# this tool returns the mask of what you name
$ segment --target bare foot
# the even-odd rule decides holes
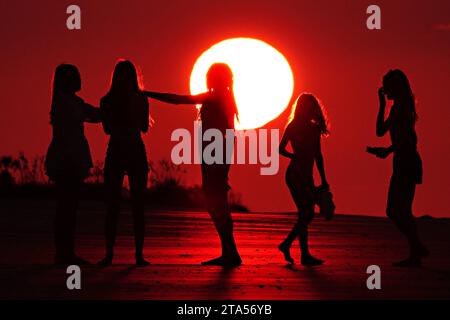
[[[150,264],[151,263],[143,258],[136,258],[136,266],[141,267],[149,266]]]
[[[421,259],[419,258],[409,257],[409,258],[396,262],[393,263],[393,266],[398,267],[417,268],[421,267]]]
[[[311,255],[301,256],[301,264],[305,266],[315,266],[320,265],[324,263],[324,260],[318,259],[316,258]]]
[[[238,266],[242,264],[242,259],[238,256],[227,258],[220,256],[220,257],[206,261],[205,261],[200,264],[207,266],[217,266],[230,267],[234,267]]]
[[[288,263],[292,264],[294,263],[294,259],[291,257],[290,252],[290,247],[283,243],[278,246],[278,249],[283,253],[285,261],[289,262]]]
[[[101,260],[96,264],[103,267],[111,266],[112,265],[113,257],[109,256],[107,256]]]

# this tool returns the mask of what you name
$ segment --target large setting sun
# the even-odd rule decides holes
[[[206,73],[211,65],[218,62],[228,63],[234,74],[234,93],[239,113],[240,122],[235,123],[237,129],[248,129],[261,127],[281,114],[289,104],[293,91],[293,75],[289,64],[285,57],[273,47],[262,41],[250,38],[233,38],[225,40],[214,45],[204,52],[197,60],[193,68],[190,79],[190,89],[192,94],[198,94],[206,91]]]

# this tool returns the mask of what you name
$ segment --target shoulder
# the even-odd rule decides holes
[[[217,97],[216,96],[213,92],[208,91],[206,92],[194,95],[192,97],[194,100],[202,104],[205,103],[210,103],[214,101]]]
[[[144,93],[145,92],[141,91],[138,94],[138,100],[140,104],[141,102],[144,106],[148,106],[149,105],[148,98]]]
[[[110,104],[110,98],[106,95],[104,96],[100,99],[100,107],[103,108],[108,105]]]
[[[295,129],[294,125],[291,121],[286,127],[285,130],[285,134],[287,137],[291,137]]]
[[[53,103],[62,104],[77,104],[84,103],[84,100],[76,95],[71,95],[63,93],[56,95],[53,100],[55,102]]]
[[[84,104],[84,100],[80,97],[76,95],[75,95],[70,99],[74,99],[72,100],[76,103]]]

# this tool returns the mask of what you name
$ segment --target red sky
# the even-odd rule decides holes
[[[83,82],[80,96],[95,105],[108,88],[111,72],[118,58],[125,57],[140,65],[146,89],[187,93],[191,69],[197,57],[214,43],[233,37],[254,37],[269,43],[283,53],[290,63],[295,77],[295,92],[312,91],[324,102],[330,117],[332,134],[323,144],[328,177],[340,213],[383,215],[392,160],[381,161],[365,154],[365,145],[388,145],[388,139],[376,139],[374,126],[377,112],[377,90],[384,72],[394,67],[403,69],[409,77],[418,100],[419,121],[417,125],[419,147],[424,163],[424,184],[418,188],[415,206],[416,214],[431,214],[437,216],[450,216],[450,203],[447,199],[450,185],[450,140],[448,136],[450,109],[450,1],[445,1],[303,1],[210,1],[54,1],[0,2],[1,73],[0,82],[0,154],[15,154],[21,150],[30,155],[44,154],[51,136],[48,120],[50,81],[55,66],[64,61],[79,66]],[[233,166],[231,173],[232,188],[241,194],[246,205],[254,211],[276,211],[295,210],[283,178],[287,162],[283,158],[278,176],[259,176],[259,166]],[[193,107],[173,106],[151,101],[151,112],[157,123],[145,139],[150,160],[170,159],[170,133],[177,128],[192,128],[196,112]],[[88,125],[87,134],[95,160],[103,160],[107,141],[100,126]],[[376,3],[382,8],[382,31],[369,31],[366,27],[366,7]],[[75,3],[81,7],[82,28],[79,32],[66,29],[66,7]],[[186,183],[200,183],[199,167],[187,166]],[[286,113],[271,123],[269,127],[283,128],[286,121]]]

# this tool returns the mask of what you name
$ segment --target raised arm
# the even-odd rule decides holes
[[[377,117],[376,130],[376,134],[379,138],[383,136],[387,133],[390,128],[390,119],[385,120],[385,112],[386,102],[383,90],[381,87],[378,91],[379,102],[380,104],[378,113]]]
[[[321,178],[322,184],[322,186],[328,187],[328,184],[325,173],[323,156],[321,148],[321,140],[320,136],[319,136],[317,144],[318,144],[317,149],[317,153],[315,159],[316,165]]]
[[[200,104],[204,103],[205,99],[206,99],[207,93],[196,95],[180,95],[168,93],[161,93],[148,91],[144,91],[144,95],[148,96],[147,97],[155,99],[164,102],[174,104]]]
[[[285,131],[280,142],[279,147],[279,154],[285,157],[292,159],[294,158],[294,154],[293,153],[288,151],[287,148],[290,138],[289,137],[289,126],[288,126]]]

